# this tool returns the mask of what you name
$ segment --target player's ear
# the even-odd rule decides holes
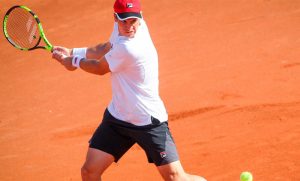
[[[114,12],[114,20],[116,23],[118,19],[116,14]]]

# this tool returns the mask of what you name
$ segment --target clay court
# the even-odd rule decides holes
[[[142,0],[143,13],[159,55],[160,94],[169,113],[169,122],[183,165],[188,172],[204,176],[210,181],[237,181],[241,172],[247,170],[252,172],[255,181],[300,181],[300,0],[196,0],[180,1],[162,0],[156,1]],[[51,54],[43,49],[29,52],[16,50],[7,42],[1,32],[0,41],[0,73],[0,181],[80,181],[80,169],[84,161],[90,137],[101,121],[103,112],[111,98],[110,75],[100,76],[85,73],[81,70],[69,72],[51,58]],[[16,4],[26,5],[32,9],[40,18],[48,40],[54,45],[73,47],[91,46],[108,40],[113,26],[113,0],[84,1],[32,0],[5,0],[0,2],[1,19],[9,7]],[[103,180],[120,181],[155,181],[162,180],[154,165],[148,164],[144,151],[138,146],[134,146],[117,164],[113,164],[103,176]]]

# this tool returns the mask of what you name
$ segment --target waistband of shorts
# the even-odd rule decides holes
[[[153,128],[159,126],[163,124],[168,124],[168,122],[167,121],[161,122],[157,119],[151,116],[151,121],[152,123],[147,125],[139,126],[135,125],[131,123],[125,122],[127,121],[120,120],[116,118],[112,115],[111,114],[107,108],[104,113],[104,117],[103,121],[105,121],[109,123],[116,124],[120,126],[126,127],[128,128],[145,129]]]

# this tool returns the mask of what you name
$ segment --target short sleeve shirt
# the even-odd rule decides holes
[[[146,24],[144,20],[140,20],[141,24],[133,38],[124,37],[119,35],[117,22],[114,25],[114,29],[110,39],[112,46],[112,48],[105,56],[111,71],[112,93],[112,99],[108,107],[109,112],[118,119],[139,126],[151,124],[151,117],[154,117],[162,122],[167,121],[168,117],[165,107],[159,95],[158,64],[158,55],[152,41]]]

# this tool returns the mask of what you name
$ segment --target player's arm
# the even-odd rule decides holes
[[[111,43],[109,42],[105,42],[107,43],[101,43],[95,46],[84,48],[77,48],[69,49],[69,55],[78,55],[85,58],[90,59],[101,59],[111,48]]]
[[[65,66],[66,69],[71,71],[76,70],[78,66],[79,67],[85,71],[91,73],[99,75],[103,75],[109,72],[110,72],[110,70],[107,62],[104,56],[111,49],[111,45],[110,41],[105,43],[101,43],[95,46],[87,48],[77,48],[70,49],[65,47],[55,46],[53,48],[53,52],[55,52],[52,57]],[[77,65],[77,67],[72,64],[73,57],[78,55],[74,55],[74,50],[78,51],[76,52],[75,52],[81,54],[81,57]],[[64,56],[61,55],[66,55]]]
[[[85,58],[90,59],[101,59],[111,48],[111,43],[109,42],[105,42],[107,43],[101,43],[95,46],[84,48],[72,48],[72,49],[64,47],[59,46],[55,46],[53,47],[53,51],[56,51],[61,53],[67,56],[71,56],[78,55]]]
[[[73,71],[80,67],[83,70],[89,73],[95,74],[98,75],[103,75],[109,72],[110,72],[109,65],[104,55],[100,60],[94,59],[88,59],[78,56],[67,56],[58,51],[54,51],[52,55],[53,58],[59,62],[68,70]]]

